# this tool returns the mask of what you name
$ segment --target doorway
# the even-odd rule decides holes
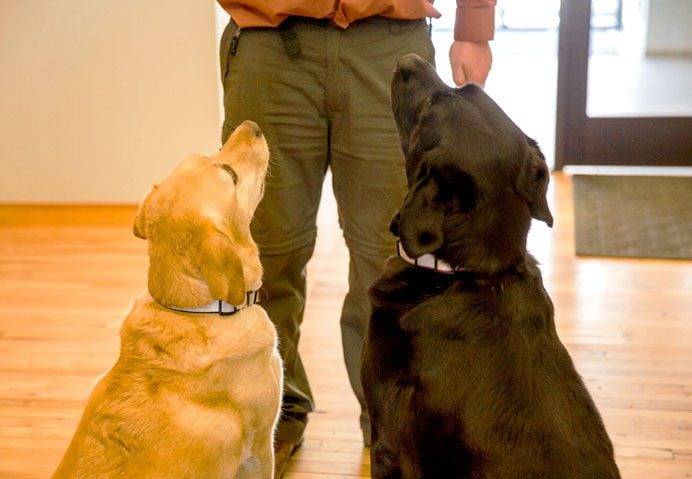
[[[604,4],[614,0],[562,0],[560,11],[560,34],[558,50],[558,78],[557,95],[555,169],[573,165],[662,166],[692,166],[692,3],[672,0],[620,0],[619,22],[606,29],[598,21]]]

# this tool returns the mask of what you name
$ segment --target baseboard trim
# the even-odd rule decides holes
[[[29,204],[0,204],[0,227],[60,225],[120,226],[131,225],[138,206],[134,204]]]

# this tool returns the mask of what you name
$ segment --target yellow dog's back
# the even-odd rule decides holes
[[[78,477],[234,477],[228,472],[237,469],[240,463],[253,455],[251,435],[274,428],[280,403],[282,371],[276,348],[276,330],[261,307],[253,306],[232,316],[186,314],[166,310],[151,300],[145,299],[137,302],[123,324],[121,332],[121,353],[115,365],[95,385],[71,444],[54,475],[55,478]]]

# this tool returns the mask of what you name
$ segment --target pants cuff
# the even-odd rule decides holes
[[[307,415],[302,415],[298,417],[288,416],[282,416],[277,428],[275,436],[275,440],[289,443],[295,445],[299,445],[303,440],[304,431],[308,420]]]

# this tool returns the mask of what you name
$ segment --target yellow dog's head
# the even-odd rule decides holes
[[[219,153],[212,157],[193,155],[180,164],[167,179],[153,187],[143,200],[134,219],[133,231],[136,236],[148,240],[150,262],[148,284],[150,294],[161,304],[182,307],[194,307],[216,300],[223,300],[231,304],[240,305],[246,300],[245,292],[260,288],[262,272],[257,247],[250,234],[250,222],[263,193],[263,187],[269,159],[268,147],[261,131],[254,122],[244,121],[230,136]]]

